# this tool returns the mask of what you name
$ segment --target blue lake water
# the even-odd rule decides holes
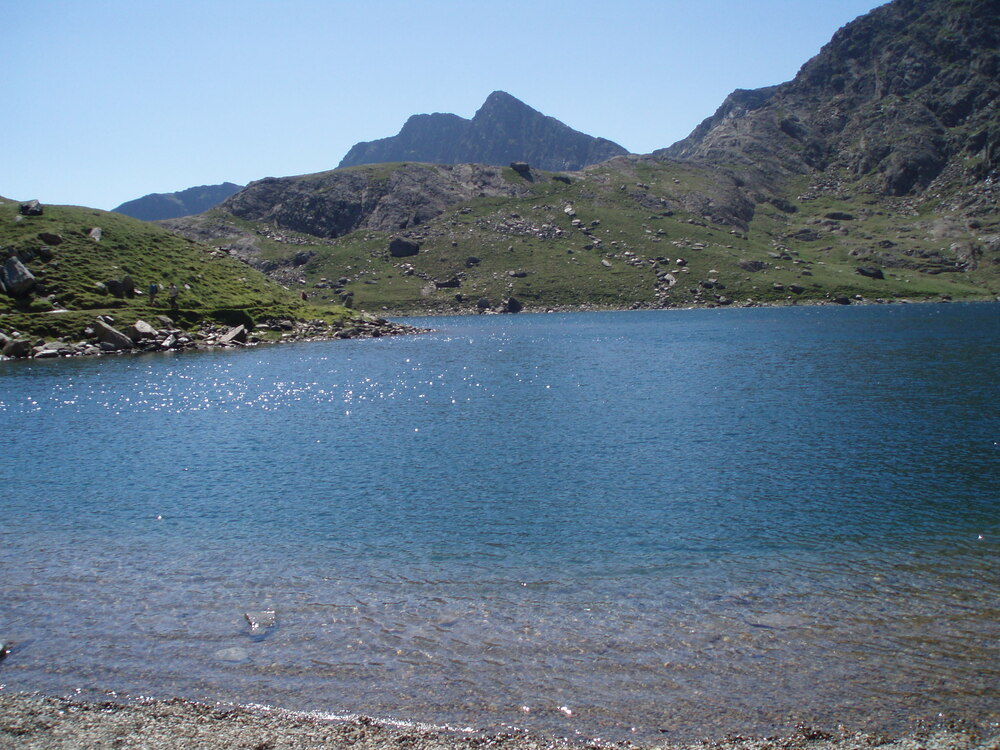
[[[482,727],[516,726],[554,734],[645,738],[774,732],[802,723],[895,731],[936,716],[1000,720],[1000,305],[981,304],[557,314],[419,319],[437,331],[420,336],[117,358],[0,363],[0,639],[15,642],[0,668],[1,689],[222,700]],[[274,610],[276,625],[252,634],[243,613]]]

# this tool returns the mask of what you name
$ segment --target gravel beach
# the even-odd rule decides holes
[[[486,734],[424,726],[386,725],[365,717],[338,720],[270,709],[199,704],[178,699],[132,703],[87,703],[58,698],[0,692],[0,748],[34,749],[107,748],[191,749],[196,748],[244,748],[256,750],[304,750],[314,748],[351,748],[355,750],[471,750],[475,748],[500,748],[504,750],[540,750],[544,748],[656,748],[662,750],[859,750],[870,747],[885,750],[997,750],[1000,746],[1000,726],[977,727],[963,724],[930,728],[908,736],[892,738],[869,733],[833,734],[805,727],[786,737],[754,738],[735,736],[689,744],[610,744],[539,737],[516,733]]]

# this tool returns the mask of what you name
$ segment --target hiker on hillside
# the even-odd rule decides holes
[[[156,296],[159,290],[159,287],[157,283],[150,283],[148,290],[149,300],[149,305],[154,307]]]
[[[172,282],[168,289],[168,296],[170,304],[171,309],[177,310],[177,305],[178,289],[175,283]]]

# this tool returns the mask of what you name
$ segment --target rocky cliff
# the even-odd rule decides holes
[[[974,185],[1000,165],[1000,125],[997,108],[1000,80],[1000,3],[996,0],[898,0],[876,9],[839,30],[818,55],[806,63],[793,80],[780,86],[734,93],[687,138],[657,154],[737,169],[771,187],[788,175],[828,173],[842,179],[861,182],[867,191],[895,196],[920,193],[939,177]]]
[[[401,164],[364,166],[295,177],[269,178],[254,182],[221,204],[220,209],[238,218],[272,224],[281,228],[323,238],[335,238],[359,229],[398,231],[419,225],[440,214],[446,207],[477,197],[513,196],[525,193],[525,181],[505,179],[501,168],[475,164],[443,165]]]
[[[474,163],[506,165],[514,161],[522,161],[544,170],[576,170],[628,152],[622,147],[606,139],[593,137],[572,129],[554,118],[542,114],[505,92],[494,91],[471,120],[443,113],[414,115],[407,121],[398,135],[374,141],[355,144],[341,162],[340,167],[377,163],[409,161],[443,164]]]
[[[241,186],[228,182],[218,185],[199,186],[172,193],[159,193],[149,194],[141,198],[125,202],[113,210],[118,213],[142,220],[149,221],[169,219],[197,214],[208,210],[240,190]]]

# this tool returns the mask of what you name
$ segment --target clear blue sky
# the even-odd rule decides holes
[[[789,80],[839,27],[883,3],[878,0],[617,0],[499,0],[280,0],[0,0],[0,61],[0,133],[5,147],[0,174],[0,196],[109,208],[152,192],[170,192],[197,185],[307,173],[334,168],[353,143],[395,135],[410,114],[447,111],[470,118],[490,92],[501,89],[578,130],[614,140],[635,153],[647,153],[684,137],[735,88],[756,88]]]

